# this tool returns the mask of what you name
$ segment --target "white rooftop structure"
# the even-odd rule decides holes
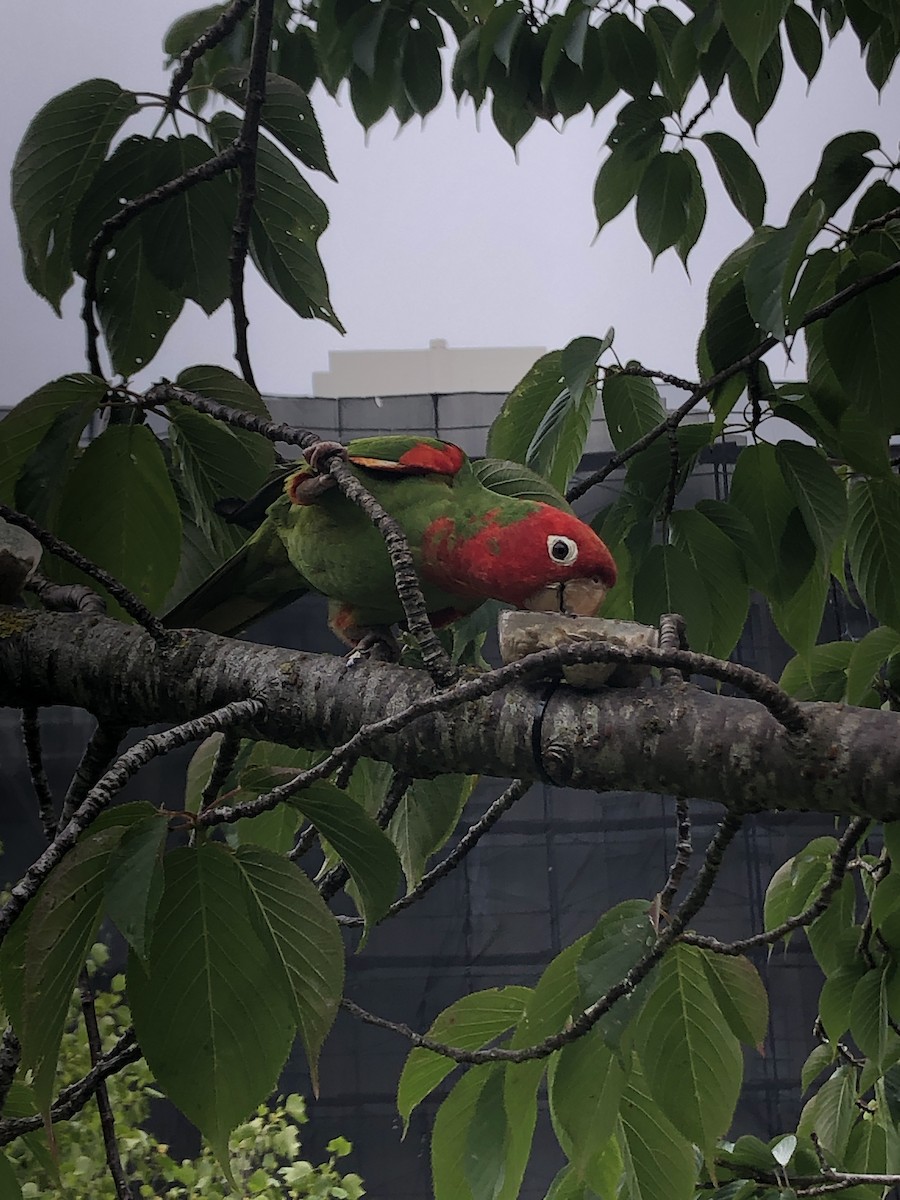
[[[427,349],[413,350],[330,351],[328,371],[313,372],[312,389],[314,397],[384,397],[429,394],[466,393],[508,393],[545,351],[543,347],[450,348],[444,339],[432,339]]]

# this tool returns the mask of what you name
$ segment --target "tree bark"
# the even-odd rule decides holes
[[[713,694],[687,683],[583,692],[546,678],[520,681],[442,710],[402,717],[408,707],[446,703],[425,672],[381,664],[349,664],[342,658],[267,647],[195,631],[175,631],[159,642],[140,628],[93,615],[46,614],[0,608],[0,704],[11,706],[62,704],[88,709],[99,719],[138,726],[187,720],[239,699],[259,698],[266,708],[248,734],[309,749],[338,746],[363,728],[394,716],[397,728],[373,729],[364,752],[418,778],[453,771],[537,780],[598,791],[671,793],[717,801],[731,811],[812,810],[886,820],[900,817],[900,721],[897,714],[832,704],[802,704],[807,726],[803,735],[792,734],[756,701]],[[471,694],[485,682],[474,678],[461,686]]]

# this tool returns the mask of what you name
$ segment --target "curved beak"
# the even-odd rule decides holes
[[[606,597],[608,589],[601,581],[591,578],[583,578],[547,585],[530,596],[523,602],[522,607],[528,611],[543,612],[557,612],[572,616],[593,617]]]

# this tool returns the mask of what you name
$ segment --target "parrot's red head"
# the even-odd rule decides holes
[[[558,611],[581,616],[593,616],[617,578],[616,565],[607,547],[592,529],[574,515],[542,503],[534,503],[527,514],[511,520],[502,506],[485,513],[472,530],[448,516],[436,519],[426,532],[423,542],[423,560],[428,578],[449,591],[503,601],[515,606],[536,611]]]

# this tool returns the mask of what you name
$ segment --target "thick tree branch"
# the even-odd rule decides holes
[[[599,791],[657,792],[717,800],[732,811],[810,810],[883,819],[900,817],[900,727],[897,714],[830,704],[798,704],[804,732],[792,733],[757,701],[710,694],[683,683],[656,689],[604,688],[590,694],[561,684],[548,697],[528,681],[559,672],[562,663],[606,660],[691,668],[707,659],[684,652],[580,645],[545,652],[438,693],[425,672],[381,664],[349,665],[344,659],[261,646],[194,631],[174,632],[164,645],[155,644],[142,630],[106,618],[0,610],[0,705],[65,704],[88,709],[101,719],[127,720],[136,725],[184,721],[251,696],[260,702],[251,724],[257,736],[295,746],[330,748],[350,744],[416,777],[458,772],[545,781]]]

